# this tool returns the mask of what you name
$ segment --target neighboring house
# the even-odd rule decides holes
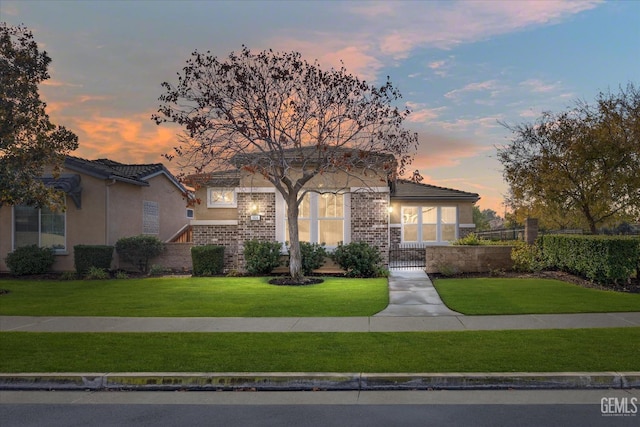
[[[300,240],[315,243],[324,243],[330,251],[340,243],[364,241],[379,248],[387,265],[390,247],[420,244],[435,244],[444,245],[473,231],[472,208],[479,199],[478,194],[400,180],[391,180],[382,168],[356,171],[327,173],[314,177],[304,188],[308,190],[300,206],[299,221]],[[193,243],[197,245],[214,244],[225,246],[225,269],[244,269],[243,242],[253,239],[282,242],[285,251],[288,236],[285,200],[273,185],[257,173],[250,173],[237,164],[238,169],[190,176],[187,181],[196,188],[195,197],[201,202],[194,207],[196,219],[192,220]]]
[[[27,206],[0,206],[0,271],[7,271],[5,256],[17,247],[33,244],[54,249],[56,258],[53,268],[56,272],[74,270],[74,246],[79,244],[92,245],[114,245],[120,238],[143,234],[156,236],[163,241],[168,241],[188,227],[189,219],[186,199],[187,189],[161,164],[124,164],[105,159],[91,160],[68,156],[65,161],[63,171],[57,179],[47,175],[42,178],[45,183],[63,191],[67,194],[65,212],[53,212],[45,208],[39,209]],[[115,268],[118,257],[114,256]]]

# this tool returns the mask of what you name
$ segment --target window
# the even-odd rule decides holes
[[[307,193],[300,204],[298,219],[299,237],[300,241],[315,243],[324,243],[329,247],[336,247],[338,243],[344,241],[344,229],[345,221],[344,214],[345,208],[344,195],[328,193],[321,194],[313,193]],[[288,225],[285,217],[285,231],[286,241],[288,238]]]
[[[236,194],[236,190],[229,188],[208,188],[207,193],[207,205],[209,208],[228,207],[237,207]]]
[[[413,206],[402,207],[402,243],[413,243],[446,242],[455,240],[457,237],[457,207],[435,206],[425,206],[421,207]]]
[[[19,247],[31,245],[35,244],[41,247],[48,247],[52,248],[57,252],[62,252],[66,251],[66,216],[64,212],[56,212],[44,207],[40,209],[27,206],[14,206],[14,249]]]
[[[194,219],[194,209],[188,208],[186,210],[186,218],[189,219]]]

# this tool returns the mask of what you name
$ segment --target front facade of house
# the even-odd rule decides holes
[[[390,248],[406,245],[444,245],[473,231],[472,208],[479,198],[477,194],[399,180],[390,184],[386,176],[370,169],[357,174],[352,171],[349,175],[339,172],[314,177],[304,188],[308,191],[301,202],[298,219],[300,240],[313,243],[323,243],[329,251],[341,243],[366,242],[379,248],[384,260],[388,260]],[[214,244],[225,246],[225,270],[244,270],[243,243],[252,239],[281,242],[285,251],[288,234],[285,200],[272,184],[258,176],[240,169],[219,173],[192,176],[190,180],[197,182],[196,198],[202,201],[195,208],[195,220],[191,221],[194,245]]]
[[[104,159],[90,160],[67,156],[61,176],[57,180],[50,176],[43,177],[44,182],[66,192],[66,212],[53,212],[45,208],[39,209],[28,206],[0,206],[0,271],[8,271],[5,261],[6,255],[18,247],[34,244],[45,247],[53,247],[55,254],[54,271],[74,271],[73,247],[78,244],[89,245],[114,245],[119,238],[145,234],[156,236],[164,242],[188,226],[186,202],[183,196],[186,190],[162,164],[127,165]],[[118,267],[118,259],[114,256],[114,267]]]

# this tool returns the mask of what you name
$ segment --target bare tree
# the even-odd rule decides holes
[[[302,59],[298,52],[279,53],[269,50],[254,54],[244,46],[240,53],[232,53],[223,61],[208,53],[194,52],[179,77],[177,85],[163,83],[165,93],[159,98],[162,104],[153,118],[157,124],[171,122],[185,127],[180,143],[167,158],[179,157],[181,167],[193,167],[198,173],[205,169],[224,170],[233,164],[267,179],[283,197],[287,205],[290,252],[290,275],[297,280],[302,278],[297,218],[300,204],[306,192],[305,184],[318,175],[338,171],[347,173],[374,168],[378,171],[386,170],[389,175],[402,173],[417,145],[417,135],[402,128],[402,123],[410,112],[392,105],[402,96],[389,80],[379,87],[372,86],[341,69],[322,70],[317,62],[310,63]]]

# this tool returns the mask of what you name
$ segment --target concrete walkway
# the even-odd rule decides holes
[[[399,269],[390,271],[389,279],[389,291],[390,297],[388,307],[374,316],[413,317],[432,316],[461,316],[462,314],[451,310],[444,304],[437,292],[430,279],[424,271],[420,269],[403,270]]]

